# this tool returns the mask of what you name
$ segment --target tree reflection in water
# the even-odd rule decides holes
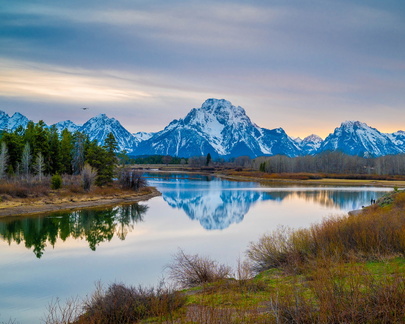
[[[0,237],[10,245],[13,241],[18,244],[24,242],[26,248],[32,249],[38,259],[43,255],[47,242],[54,247],[58,239],[64,241],[70,237],[77,239],[85,239],[89,244],[90,249],[94,251],[101,242],[110,241],[115,235],[122,240],[125,240],[127,233],[133,229],[135,224],[143,221],[143,216],[146,212],[149,206],[137,204],[121,206],[112,208],[94,209],[83,210],[67,213],[54,213],[44,217],[16,218],[0,219]]]

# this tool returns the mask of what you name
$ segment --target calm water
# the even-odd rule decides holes
[[[264,187],[256,183],[246,182],[231,182],[203,176],[175,174],[167,176],[148,174],[148,181],[162,192],[163,196],[154,198],[144,203],[97,210],[86,210],[70,213],[58,213],[41,217],[0,219],[0,323],[11,318],[21,323],[40,323],[52,298],[84,297],[93,291],[95,282],[100,280],[106,284],[114,282],[149,285],[156,284],[164,274],[163,268],[180,247],[188,253],[206,255],[233,266],[238,258],[243,255],[250,241],[256,241],[263,233],[271,231],[279,225],[285,225],[296,228],[308,226],[330,215],[342,214],[369,204],[371,199],[376,199],[390,189],[363,187],[322,187],[294,186]]]

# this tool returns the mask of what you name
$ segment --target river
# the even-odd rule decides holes
[[[235,267],[238,258],[243,257],[248,244],[281,225],[296,228],[307,227],[331,215],[340,215],[369,204],[372,199],[377,199],[390,188],[364,187],[301,186],[295,185],[263,186],[254,182],[241,182],[221,180],[211,176],[178,174],[145,174],[150,185],[156,186],[163,195],[143,203],[111,208],[90,209],[67,213],[56,213],[34,217],[4,218],[0,220],[0,323],[15,319],[16,323],[40,323],[50,302],[57,297],[63,301],[69,297],[83,298],[93,292],[97,280],[106,285],[115,282],[122,282],[131,285],[155,285],[165,276],[164,269],[180,247],[187,253],[205,255]]]

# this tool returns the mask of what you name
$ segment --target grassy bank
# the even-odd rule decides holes
[[[207,257],[187,254],[180,250],[168,267],[169,277],[178,289],[161,285],[156,288],[129,287],[119,284],[114,284],[105,289],[99,289],[85,301],[68,302],[69,307],[54,304],[45,323],[259,323],[402,323],[405,318],[405,192],[394,192],[374,206],[364,209],[361,214],[330,218],[307,229],[291,230],[283,228],[264,235],[256,242],[252,242],[247,249],[247,262],[239,262],[237,269],[232,269]],[[57,309],[64,309],[64,319],[75,310],[77,320],[62,321]]]

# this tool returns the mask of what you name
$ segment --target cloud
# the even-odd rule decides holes
[[[379,1],[315,1],[304,0],[299,2],[251,1],[136,1],[73,0],[64,2],[46,1],[20,1],[7,3],[0,14],[0,103],[35,110],[38,115],[46,111],[55,121],[65,110],[45,108],[84,104],[96,106],[127,124],[134,130],[161,130],[171,119],[183,117],[190,108],[199,106],[208,97],[224,98],[245,107],[252,119],[264,127],[284,127],[295,136],[302,136],[319,129],[338,125],[342,120],[359,118],[374,126],[373,120],[397,125],[405,118],[403,89],[405,84],[405,63],[403,55],[405,51],[405,21],[403,6],[389,0],[382,5]],[[391,115],[381,116],[380,112],[383,107],[390,107]]]

